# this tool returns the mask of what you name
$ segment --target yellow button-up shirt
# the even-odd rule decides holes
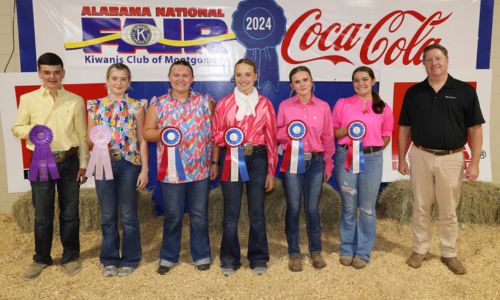
[[[79,147],[79,152],[80,168],[85,169],[88,162],[89,152],[86,139],[87,133],[85,104],[82,97],[68,91],[61,87],[54,100],[48,89],[41,86],[39,89],[23,95],[20,98],[20,103],[12,129],[13,135],[21,139],[26,139],[28,149],[33,150],[34,146],[29,139],[29,131],[36,125],[44,125],[50,128],[53,133],[53,139],[51,143],[51,151],[66,151],[73,147]]]

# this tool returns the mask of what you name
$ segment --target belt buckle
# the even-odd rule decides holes
[[[57,152],[53,152],[53,154],[55,162],[63,162],[65,158],[65,151],[55,151]]]
[[[112,149],[109,151],[110,155],[110,159],[113,161],[118,161],[122,159],[121,153],[120,150]]]
[[[244,156],[249,156],[253,154],[253,145],[243,145],[242,148]]]
[[[312,152],[305,152],[304,155],[304,160],[311,160],[312,158]]]

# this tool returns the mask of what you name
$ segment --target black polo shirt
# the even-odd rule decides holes
[[[476,91],[470,84],[455,79],[449,74],[445,85],[436,93],[429,84],[427,79],[410,87],[405,94],[399,121],[399,125],[411,127],[411,137],[414,143],[427,148],[443,150],[450,150],[462,147],[467,142],[468,128],[477,125],[485,123],[484,119],[482,115]]]

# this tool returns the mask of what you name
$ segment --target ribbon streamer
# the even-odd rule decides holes
[[[347,133],[351,140],[348,146],[348,151],[345,162],[344,167],[348,172],[352,165],[352,173],[355,174],[366,171],[363,149],[362,139],[366,133],[366,128],[365,124],[361,121],[356,120],[350,123],[347,128]]]
[[[168,126],[162,130],[161,135],[161,142],[164,146],[162,157],[158,171],[157,179],[160,181],[164,180],[167,175],[169,182],[174,182],[178,179],[180,181],[184,181],[186,178],[182,161],[182,159],[178,145],[182,142],[182,134],[180,130],[175,127]]]
[[[112,169],[111,162],[109,154],[108,145],[111,140],[111,132],[107,126],[102,125],[98,125],[93,127],[90,134],[90,138],[94,145],[90,157],[85,175],[85,176],[90,177],[95,174],[95,180],[103,180],[103,170],[104,172],[104,180],[110,180],[114,179]]]
[[[226,130],[225,135],[225,141],[227,146],[221,178],[222,182],[238,182],[241,175],[241,180],[245,182],[249,181],[249,178],[243,153],[241,146],[243,143],[245,136],[242,130],[236,127],[233,127]]]
[[[49,127],[42,125],[35,125],[29,133],[29,138],[35,147],[33,153],[29,171],[29,180],[33,182],[37,181],[38,175],[41,182],[49,181],[49,173],[52,180],[59,179],[60,177],[53,155],[51,151],[50,144],[53,138],[53,133]]]
[[[280,171],[284,173],[288,171],[292,174],[305,174],[305,165],[303,144],[302,140],[307,132],[307,128],[304,122],[298,120],[294,120],[289,123],[287,130],[288,135],[291,139],[288,144],[286,148],[280,169]]]

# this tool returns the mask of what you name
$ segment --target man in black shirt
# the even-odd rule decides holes
[[[475,181],[479,174],[479,162],[483,138],[481,126],[484,122],[476,92],[470,84],[457,80],[448,74],[448,51],[438,43],[425,47],[423,54],[423,62],[428,78],[422,82],[416,84],[406,91],[400,116],[398,141],[399,153],[399,172],[404,175],[410,175],[413,197],[412,236],[413,252],[407,263],[414,268],[419,268],[426,256],[430,242],[431,206],[436,198],[439,209],[439,225],[441,260],[454,274],[465,274],[465,268],[457,257],[456,248],[458,229],[456,210],[459,201],[460,187],[464,175],[468,181]],[[470,133],[471,162],[464,171],[464,146]],[[405,157],[410,135],[413,142],[409,155],[411,171]]]

